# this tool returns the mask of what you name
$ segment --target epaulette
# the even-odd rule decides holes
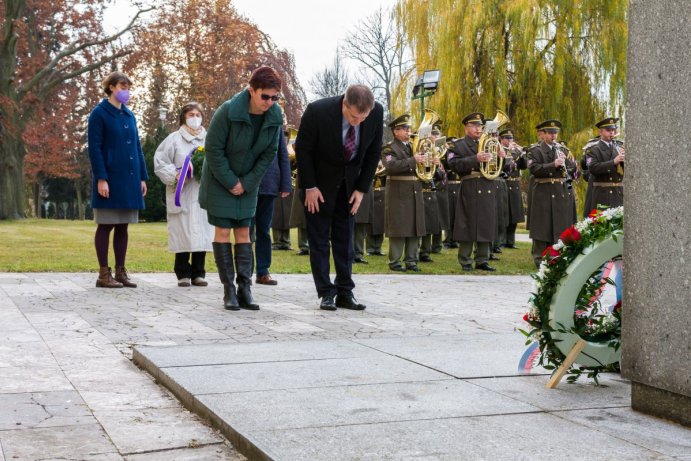
[[[600,137],[598,136],[596,137],[591,139],[587,141],[583,148],[584,151],[588,149],[596,144],[600,141]]]
[[[540,142],[537,142],[523,148],[524,153],[525,152],[528,152],[532,150],[540,145]]]

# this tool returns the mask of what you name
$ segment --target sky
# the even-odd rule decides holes
[[[292,52],[295,57],[297,77],[309,96],[309,80],[318,72],[331,65],[339,42],[363,19],[375,12],[380,6],[386,9],[395,5],[397,0],[292,0],[288,1],[270,0],[231,0],[237,11],[257,25],[262,31],[270,36],[277,46]],[[111,10],[118,14],[107,14],[108,19],[105,25],[107,29],[113,31],[114,27],[126,25],[136,10],[129,6],[129,0],[117,0]]]

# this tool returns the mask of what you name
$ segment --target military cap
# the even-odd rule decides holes
[[[558,131],[562,128],[562,124],[559,120],[553,119],[548,120],[544,121],[537,125],[536,128],[539,131]]]
[[[438,121],[440,122],[434,124],[432,128],[431,133],[433,135],[437,135],[437,136],[441,134],[441,121]]]
[[[398,127],[410,127],[410,115],[408,114],[403,114],[395,119],[387,125],[392,129],[394,129]]]
[[[512,137],[514,136],[512,130],[509,128],[502,130],[499,132],[499,136],[502,137]]]
[[[478,112],[474,112],[467,115],[462,119],[462,123],[465,125],[470,124],[483,124],[484,122],[484,116],[482,113]]]
[[[602,120],[595,124],[596,127],[600,129],[609,128],[618,128],[617,124],[620,118],[610,117]]]

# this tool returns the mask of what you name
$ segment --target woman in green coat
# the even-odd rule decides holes
[[[264,174],[277,154],[279,131],[282,127],[282,112],[275,103],[279,98],[282,82],[277,73],[269,67],[261,67],[253,72],[248,87],[220,106],[213,115],[205,141],[205,158],[200,185],[199,200],[201,207],[207,210],[209,224],[215,226],[213,249],[220,279],[224,286],[224,307],[229,310],[248,309],[258,311],[259,307],[253,300],[250,286],[253,261],[252,245],[249,230],[250,223],[255,214],[259,185]],[[234,235],[234,256],[230,238],[231,228]],[[233,279],[236,273],[237,291]]]

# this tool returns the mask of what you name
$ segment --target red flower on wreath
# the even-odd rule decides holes
[[[574,243],[579,240],[581,236],[579,231],[574,227],[576,226],[572,226],[568,228],[560,235],[560,239],[566,244],[570,244]]]
[[[550,245],[543,251],[542,256],[543,258],[547,258],[548,262],[548,264],[552,265],[556,263],[560,255],[559,251],[554,249],[552,245]]]
[[[523,320],[526,322],[530,321],[529,320],[529,314],[526,312],[523,317]]]
[[[588,216],[593,219],[598,219],[601,213],[599,210],[596,209],[592,209]]]

